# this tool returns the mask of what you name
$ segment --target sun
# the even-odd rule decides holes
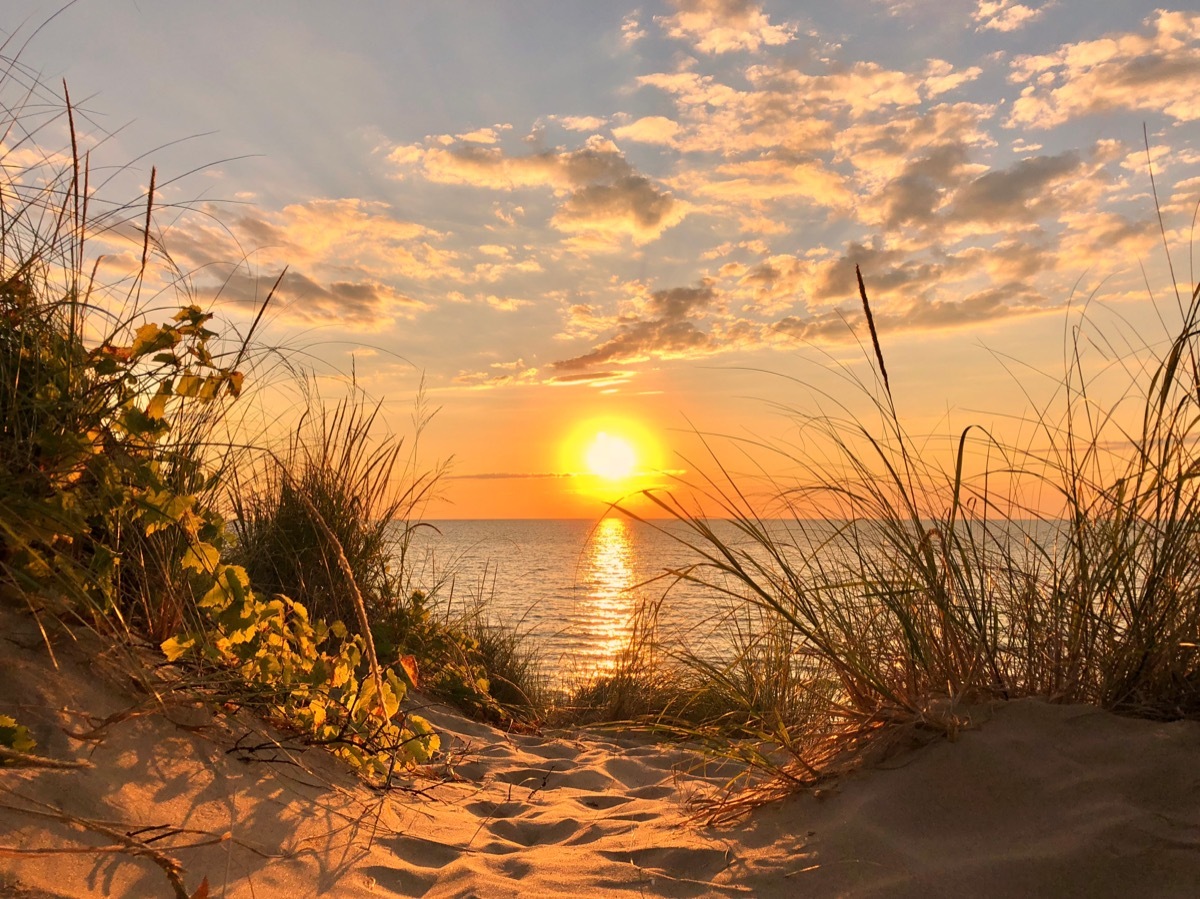
[[[569,492],[590,501],[598,500],[608,504],[620,496],[623,501],[636,502],[632,497],[660,485],[663,466],[662,439],[638,417],[624,414],[604,414],[577,419],[564,435],[559,447],[560,471],[569,472],[570,482],[563,485]]]
[[[602,431],[597,434],[585,451],[584,460],[590,473],[611,481],[627,480],[636,471],[638,462],[637,452],[632,444],[624,438]]]

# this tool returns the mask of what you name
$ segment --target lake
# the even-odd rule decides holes
[[[443,607],[457,614],[483,603],[485,619],[519,631],[538,648],[546,674],[569,681],[610,670],[633,633],[639,604],[662,602],[657,632],[666,644],[677,645],[685,638],[692,649],[707,655],[727,651],[730,628],[744,634],[755,629],[755,612],[710,589],[669,575],[697,561],[697,554],[674,537],[689,533],[678,521],[638,522],[617,516],[599,520],[452,520],[431,522],[416,531],[408,559],[415,586],[434,587]],[[831,522],[778,522],[769,523],[772,533],[804,549],[788,556],[800,571],[810,546],[822,544],[841,525]],[[1043,547],[1053,544],[1058,526],[1052,523],[1015,522],[991,526],[992,540],[1028,542],[1030,533],[1037,533]],[[750,547],[757,558],[762,554],[731,523],[716,521],[713,529],[729,546]],[[825,546],[817,553],[825,565],[833,561],[838,549]],[[872,544],[869,527],[861,534]]]
[[[610,669],[633,631],[634,613],[640,601],[660,599],[667,591],[670,619],[695,623],[717,614],[725,605],[708,591],[664,574],[694,561],[694,554],[669,535],[684,533],[679,523],[666,521],[654,525],[612,516],[601,520],[516,520],[434,521],[416,531],[409,557],[419,585],[440,583],[439,594],[457,612],[484,601],[489,619],[529,635],[537,646],[548,673],[572,678]]]

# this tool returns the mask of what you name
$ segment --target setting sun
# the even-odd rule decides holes
[[[629,441],[621,437],[612,435],[606,432],[599,432],[586,450],[585,461],[589,472],[611,481],[620,480],[630,477],[636,471],[637,461],[637,453]]]
[[[660,486],[663,482],[664,455],[661,437],[634,415],[612,414],[578,419],[564,435],[559,446],[559,462],[562,471],[571,473],[570,492],[583,503],[610,503],[618,499],[636,503],[634,497],[642,491]]]

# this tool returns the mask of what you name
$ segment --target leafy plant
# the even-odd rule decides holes
[[[0,715],[0,746],[21,753],[26,753],[31,751],[36,747],[36,743],[27,728],[21,725],[11,716]],[[0,764],[5,764],[4,759],[0,758]]]
[[[191,654],[236,670],[245,686],[240,701],[303,733],[310,742],[325,745],[367,774],[389,777],[398,763],[403,769],[428,761],[439,747],[439,739],[425,719],[400,710],[408,687],[417,685],[415,660],[403,658],[398,666],[362,673],[365,650],[363,637],[349,634],[342,622],[311,621],[305,606],[279,594],[266,601],[252,591],[243,568],[221,563],[214,547],[202,544],[194,547],[184,562],[199,587],[208,587],[196,604],[203,617],[201,628],[192,635],[169,638],[162,645],[163,653],[173,662]]]

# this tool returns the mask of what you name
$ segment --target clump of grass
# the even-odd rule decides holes
[[[676,653],[691,671],[694,702],[716,694],[745,706],[736,716],[713,718],[784,750],[786,758],[754,749],[756,767],[770,775],[760,797],[815,782],[905,732],[955,733],[971,703],[1033,696],[1161,717],[1200,716],[1200,478],[1200,367],[1196,363],[1200,324],[1200,287],[1179,305],[1180,325],[1164,351],[1154,356],[1146,346],[1123,359],[1129,388],[1111,407],[1096,406],[1080,342],[1074,342],[1058,403],[1036,413],[1037,441],[1023,447],[1003,444],[980,428],[963,430],[945,468],[907,434],[886,379],[879,334],[871,333],[878,389],[866,390],[877,418],[871,425],[845,410],[803,416],[806,451],[774,447],[806,474],[807,487],[773,487],[780,518],[769,518],[713,453],[715,473],[690,486],[702,496],[705,514],[670,495],[651,494],[649,499],[687,528],[667,531],[690,547],[698,562],[676,574],[762,614],[739,648],[723,659]],[[1026,485],[1058,496],[1059,509],[1031,508],[1021,498]]]
[[[432,474],[406,479],[403,440],[378,436],[379,403],[369,407],[360,396],[352,394],[329,409],[310,394],[309,411],[282,451],[267,453],[257,471],[231,477],[229,495],[237,544],[233,557],[262,589],[291,596],[319,614],[348,621],[358,618],[351,596],[352,582],[361,592],[371,615],[388,613],[407,596],[403,561],[419,507],[437,480]],[[348,572],[338,562],[339,553],[348,561]]]
[[[687,693],[674,677],[658,638],[658,603],[643,602],[635,606],[629,637],[614,661],[611,669],[593,674],[576,683],[567,685],[566,693],[555,704],[551,720],[558,725],[584,725],[620,722],[643,725],[656,725],[667,717],[679,698]]]
[[[310,398],[310,414],[281,451],[265,453],[257,470],[229,478],[235,544],[231,556],[259,589],[292,597],[320,616],[352,623],[385,662],[408,658],[422,688],[470,713],[500,723],[532,715],[536,691],[535,662],[524,653],[515,637],[471,621],[456,621],[438,613],[440,583],[420,584],[409,563],[412,535],[422,524],[419,514],[438,482],[438,471],[417,473],[414,459],[404,453],[404,440],[380,434],[380,404],[368,405],[360,394],[352,393],[329,409]],[[419,398],[415,420],[418,433],[430,421]]]
[[[528,636],[518,628],[498,623],[489,616],[485,607],[476,610],[457,625],[473,642],[480,665],[488,678],[490,695],[515,720],[535,724],[545,719],[550,700],[547,680],[540,655]]]

